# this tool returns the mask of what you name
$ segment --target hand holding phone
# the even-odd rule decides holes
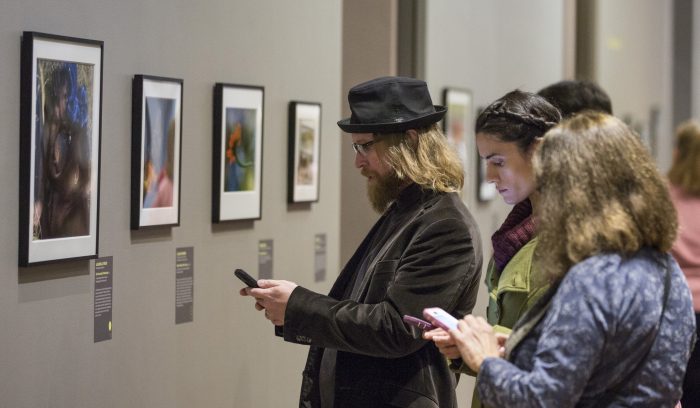
[[[237,277],[244,283],[249,287],[254,288],[259,288],[258,283],[257,285],[257,280],[255,279],[245,271],[241,269],[236,269],[234,272],[235,276]]]
[[[433,324],[447,331],[452,329],[456,329],[458,325],[458,320],[448,313],[442,309],[438,307],[431,308],[427,308],[423,310],[423,314],[425,318]]]
[[[424,320],[408,315],[403,315],[403,321],[408,324],[417,328],[424,331],[433,330],[435,326],[428,322]]]

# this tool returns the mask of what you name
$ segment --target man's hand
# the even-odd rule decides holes
[[[247,287],[240,290],[241,296],[253,296],[256,300],[255,308],[258,310],[265,310],[265,317],[275,325],[280,326],[284,325],[284,318],[288,300],[292,292],[298,285],[293,282],[282,280],[263,280],[258,280],[258,288],[253,288]]]

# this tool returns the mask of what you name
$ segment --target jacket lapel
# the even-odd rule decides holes
[[[353,277],[357,271],[363,256],[369,248],[369,244],[376,231],[383,221],[386,215],[382,215],[377,221],[366,236],[350,259],[341,271],[337,279],[329,292],[329,296],[337,300],[344,299],[348,286],[352,283]]]
[[[374,274],[376,268],[376,264],[384,259],[387,253],[394,243],[403,233],[410,224],[425,211],[424,204],[414,209],[412,213],[405,214],[397,223],[399,227],[382,245],[381,249],[377,253],[375,257],[369,263],[361,284],[357,293],[353,296],[353,300],[360,301],[365,297],[368,290],[370,282]]]

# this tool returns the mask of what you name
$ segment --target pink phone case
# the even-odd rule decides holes
[[[437,307],[423,309],[423,314],[425,318],[433,324],[445,330],[456,329],[458,324],[458,320],[442,309]]]
[[[428,322],[424,320],[408,315],[404,315],[403,317],[403,321],[408,324],[416,327],[422,330],[426,331],[431,330],[435,328],[435,326]]]

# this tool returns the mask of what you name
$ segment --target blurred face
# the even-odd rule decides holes
[[[476,142],[480,157],[486,161],[486,181],[495,184],[499,193],[507,204],[514,205],[528,198],[535,190],[535,178],[531,160],[535,145],[540,142],[537,141],[530,146],[527,152],[522,152],[516,143],[499,141],[495,136],[479,132],[476,136]]]
[[[367,178],[367,189],[370,202],[373,208],[378,212],[383,212],[391,201],[395,200],[401,188],[402,184],[391,167],[383,160],[381,153],[379,149],[372,133],[352,133],[352,142],[356,146],[355,161],[355,167],[361,170],[361,174]]]

